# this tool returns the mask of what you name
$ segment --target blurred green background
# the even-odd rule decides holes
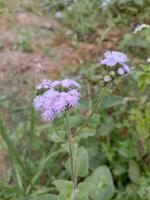
[[[138,24],[150,24],[150,0],[114,0],[110,1],[90,0],[0,0],[0,92],[0,200],[56,200],[58,191],[52,182],[57,179],[71,179],[67,165],[68,156],[61,148],[61,141],[56,136],[50,124],[44,123],[31,106],[34,95],[34,86],[43,79],[57,79],[69,77],[75,78],[81,85],[81,102],[79,108],[71,113],[70,121],[72,133],[81,126],[85,117],[91,110],[98,88],[96,81],[100,73],[98,61],[107,50],[118,50],[127,54],[130,59],[131,72],[110,95],[105,96],[101,105],[78,138],[81,152],[78,159],[84,163],[80,171],[87,171],[79,177],[79,182],[83,182],[89,179],[92,185],[93,196],[81,198],[84,200],[150,200],[150,95],[149,91],[150,79],[150,28],[144,28],[135,34],[134,30]],[[63,119],[58,119],[57,126],[64,136],[65,129]],[[95,183],[101,185],[96,188]]]

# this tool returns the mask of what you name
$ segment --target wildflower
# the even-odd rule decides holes
[[[72,6],[68,6],[67,9],[69,12],[72,12],[73,8],[72,10]]]
[[[123,68],[118,68],[117,70],[118,74],[122,76],[123,74],[124,76],[125,72]]]
[[[76,107],[80,98],[80,94],[77,90],[73,89],[74,90],[71,90],[67,93],[66,98],[67,105],[70,107]]]
[[[147,62],[149,62],[150,64],[150,58],[147,58]]]
[[[79,88],[80,86],[80,84],[75,81],[71,79],[65,79],[60,82],[62,87],[70,88],[74,89],[72,88],[76,89],[74,88]]]
[[[128,60],[127,56],[123,53],[118,51],[109,51],[105,53],[104,56],[105,58],[103,60],[102,59],[100,63],[103,65],[108,65],[106,66],[112,67],[116,65],[118,62],[118,64],[122,64],[126,62]]]
[[[150,25],[146,24],[141,24],[137,25],[133,33],[136,34],[138,32],[139,32],[144,28],[150,28]]]
[[[104,76],[104,82],[110,82],[112,80],[110,76],[106,75],[108,76]]]
[[[51,83],[51,87],[54,88],[58,87],[59,85],[60,87],[60,81],[56,81],[58,80],[54,81]]]
[[[63,15],[61,11],[57,11],[55,14],[55,18],[60,19],[64,18],[63,17]]]
[[[59,82],[59,85],[63,85],[69,88],[69,90],[64,92],[65,91],[58,91],[53,87],[50,86],[50,88],[42,94],[37,96],[34,100],[33,103],[34,108],[38,111],[40,111],[42,116],[45,121],[52,121],[67,109],[72,107],[76,107],[78,104],[80,98],[80,94],[76,89],[72,89],[72,88],[76,88],[80,86],[77,82],[74,81],[69,79],[64,79],[66,80],[58,81],[49,81],[52,83],[50,84],[57,83],[56,86]],[[45,84],[45,79],[44,82]]]
[[[52,81],[44,79],[36,88],[36,90],[46,89],[50,89],[51,87]]]
[[[123,63],[123,68],[126,73],[129,73],[130,70],[128,65],[124,64]]]
[[[68,36],[68,37],[72,35],[73,33],[73,31],[69,29],[69,30],[66,31],[66,36]]]
[[[130,70],[129,67],[126,62],[128,61],[128,57],[124,53],[117,51],[109,51],[104,54],[104,57],[101,61],[100,59],[100,64],[102,65],[101,69],[100,84],[106,86],[110,88],[111,88],[120,80],[121,76],[123,76],[128,73],[129,73]]]
[[[112,0],[103,0],[102,4],[101,2],[100,8],[102,8],[102,10],[106,11],[108,7]]]
[[[44,79],[36,88],[36,90],[46,89],[45,90],[51,89],[55,89],[55,91],[57,87],[61,87],[61,89],[67,88],[68,89],[75,89],[80,87],[80,84],[75,81],[71,79],[58,80],[52,81]]]

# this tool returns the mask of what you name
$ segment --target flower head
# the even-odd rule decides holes
[[[103,65],[105,65],[111,67],[115,66],[117,64],[122,64],[126,62],[127,62],[128,58],[127,57],[124,53],[117,51],[109,51],[104,54],[104,59],[102,59],[100,63]]]
[[[146,28],[150,28],[150,25],[146,24],[138,24],[135,29],[133,33],[135,33],[135,34],[139,32],[143,29]]]
[[[62,91],[58,91],[53,87],[50,86],[50,88],[42,94],[35,97],[33,104],[34,108],[38,111],[40,111],[42,116],[45,121],[51,121],[53,120],[67,109],[71,107],[76,107],[78,103],[80,98],[80,94],[76,89],[72,89],[71,87],[80,86],[76,84],[78,83],[72,80],[69,80],[69,84],[68,82],[65,82],[69,79],[65,80],[59,81],[59,85],[63,84],[67,87],[69,87],[71,88],[67,91],[66,92]],[[54,86],[57,82],[56,81],[50,83],[55,83]]]
[[[51,85],[52,81],[44,79],[38,86],[37,84],[36,90],[46,89],[50,89],[51,87]]]
[[[130,69],[128,65],[124,64],[123,63],[123,68],[126,73],[129,73]]]
[[[120,67],[120,68],[117,69],[118,74],[122,76],[126,73],[125,72],[124,69]]]
[[[71,79],[57,80],[53,81],[47,80],[46,79],[42,81],[36,88],[36,90],[46,89],[44,90],[52,89],[56,89],[57,87],[61,87],[61,89],[65,88],[70,89],[76,89],[80,87],[80,84],[75,81]]]
[[[64,18],[63,17],[63,13],[61,11],[57,11],[55,14],[55,18],[60,19]]]
[[[80,98],[80,94],[77,90],[73,89],[74,90],[70,90],[66,95],[66,100],[67,106],[72,107],[76,107],[78,104]]]
[[[106,83],[111,81],[112,79],[109,75],[105,75],[107,76],[104,76],[104,82],[106,82]]]
[[[72,89],[70,88],[75,89],[80,87],[80,84],[75,81],[71,79],[65,79],[60,82],[60,83],[62,87],[68,88]]]
[[[126,64],[128,60],[128,56],[123,53],[118,51],[109,51],[104,54],[104,58],[100,61],[101,66],[102,65],[101,69],[102,73],[102,77],[100,81],[102,85],[102,81],[103,82],[105,86],[110,85],[110,84],[112,85],[114,84],[115,86],[117,81],[118,82],[121,77],[128,73],[129,73],[130,69],[128,65]]]

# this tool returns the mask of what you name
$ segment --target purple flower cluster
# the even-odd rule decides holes
[[[124,74],[129,73],[130,70],[128,65],[125,63],[128,61],[128,57],[123,53],[118,51],[109,51],[104,54],[104,58],[100,61],[100,64],[104,66],[104,68],[106,67],[109,74],[106,74],[108,75],[104,77],[104,81],[107,82],[111,81],[113,79],[110,77],[114,76],[114,74],[117,74],[121,76],[126,75]],[[113,75],[112,74],[113,72]]]
[[[106,66],[112,67],[116,65],[117,64],[125,64],[123,63],[127,62],[128,58],[127,57],[124,53],[116,51],[109,51],[105,53],[104,56],[105,57],[102,61],[101,59],[101,64],[104,65],[108,65]]]
[[[130,71],[129,66],[125,63],[128,61],[128,57],[124,53],[117,51],[109,51],[104,54],[104,58],[100,61],[100,63],[103,67],[104,71],[104,75],[103,80],[105,83],[112,82],[116,75],[117,76],[122,76],[129,72]]]
[[[69,89],[76,89],[80,87],[80,84],[75,81],[71,79],[66,79],[62,80],[55,80],[57,81],[43,80],[36,88],[36,90],[47,89],[45,90],[50,89],[56,89],[58,87],[63,87]]]
[[[66,79],[64,80],[58,81],[54,81],[44,80],[38,85],[36,89],[39,90],[43,88],[48,90],[42,94],[35,97],[33,104],[34,108],[38,111],[40,111],[42,116],[45,121],[51,121],[53,120],[68,108],[77,106],[78,103],[80,98],[80,93],[75,89],[80,87],[79,83],[75,82],[74,80]],[[61,86],[61,91],[59,91],[55,88],[58,86]],[[68,91],[63,91],[64,88],[68,88]]]

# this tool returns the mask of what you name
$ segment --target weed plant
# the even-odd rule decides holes
[[[19,110],[13,107],[13,102],[2,93],[0,100],[1,109],[7,111],[12,123],[8,124],[9,120],[1,114],[0,119],[0,137],[2,147],[6,149],[7,153],[7,158],[10,163],[9,170],[0,183],[0,200],[150,200],[150,98],[149,94],[150,80],[150,65],[148,56],[149,40],[149,29],[143,30],[134,34],[134,29],[129,32],[119,44],[120,49],[139,58],[139,65],[132,67],[132,62],[129,63],[131,69],[128,75],[119,80],[115,81],[113,74],[108,66],[104,72],[101,64],[93,63],[89,63],[75,70],[71,78],[75,79],[79,82],[81,86],[79,90],[81,97],[79,105],[75,108],[69,109],[73,104],[69,106],[65,104],[65,114],[58,117],[52,122],[44,122],[34,109],[32,103],[36,96],[46,91],[41,89],[39,94],[32,88],[33,94],[30,104],[24,106]],[[77,34],[79,39],[85,39],[85,35],[94,32],[100,19],[105,19],[108,26],[111,24],[117,25],[123,22],[125,25],[137,19],[141,22],[147,18],[149,9],[148,5],[149,1],[139,0],[122,1],[122,0],[112,2],[105,11],[100,8],[101,2],[97,0],[91,1],[64,1],[42,0],[46,8],[56,12],[61,11],[57,17],[63,16],[60,20]],[[31,48],[32,39],[32,35],[25,32],[22,37],[16,40],[16,48],[25,51]],[[115,70],[116,78],[123,75],[117,63]],[[57,91],[62,92],[61,87],[57,87]],[[69,92],[65,88],[63,92]],[[45,111],[45,107],[41,111]],[[63,79],[67,77],[60,77]]]
[[[43,123],[37,116],[33,107],[31,108],[30,121],[22,123],[20,122],[12,133],[4,127],[4,122],[1,116],[0,127],[0,133],[8,153],[8,157],[11,163],[10,172],[1,184],[0,191],[0,199],[7,200],[39,199],[40,200],[50,199],[63,200],[67,199],[98,200],[117,200],[130,199],[149,200],[149,169],[150,165],[149,160],[150,131],[149,118],[150,109],[148,89],[149,87],[149,69],[148,64],[146,61],[139,70],[132,69],[128,77],[123,80],[113,89],[104,89],[104,86],[98,84],[100,76],[99,72],[100,68],[99,64],[91,64],[88,68],[82,67],[80,69],[81,99],[79,107],[69,112],[70,117],[67,120],[72,138],[73,151],[75,156],[74,161],[77,162],[78,169],[76,178],[74,183],[70,179],[72,173],[70,159],[68,156],[68,145],[64,118],[60,117],[53,124],[49,123]],[[99,92],[100,96],[96,99]]]

